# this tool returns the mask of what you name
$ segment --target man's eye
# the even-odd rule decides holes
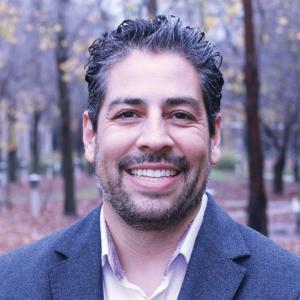
[[[135,118],[139,116],[134,112],[130,111],[129,111],[125,111],[118,115],[118,118],[124,119]]]
[[[172,117],[176,119],[183,120],[191,120],[192,118],[189,114],[182,112],[177,112],[175,113],[174,113]]]

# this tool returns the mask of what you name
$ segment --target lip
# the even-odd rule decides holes
[[[136,165],[131,167],[126,170],[124,178],[125,182],[124,182],[130,189],[132,188],[140,192],[162,192],[166,193],[169,192],[177,186],[179,182],[182,177],[182,173],[178,169],[171,165],[167,164],[144,164],[140,165]],[[176,175],[163,177],[147,177],[134,175],[130,174],[130,170],[137,170],[140,169],[161,170],[163,169],[176,171]]]

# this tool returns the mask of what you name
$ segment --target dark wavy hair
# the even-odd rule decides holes
[[[86,66],[87,69],[85,79],[87,81],[89,94],[88,103],[88,111],[93,127],[96,132],[98,115],[102,105],[106,90],[107,82],[107,72],[115,63],[120,61],[134,49],[146,50],[155,53],[170,52],[177,53],[188,60],[197,70],[200,86],[204,100],[208,118],[209,130],[211,137],[215,132],[215,120],[216,116],[220,111],[220,103],[222,95],[223,77],[219,69],[222,62],[222,57],[213,44],[205,39],[205,34],[198,29],[187,26],[183,26],[181,20],[177,17],[160,15],[151,20],[139,19],[123,21],[115,30],[105,33],[89,47],[90,58]]]

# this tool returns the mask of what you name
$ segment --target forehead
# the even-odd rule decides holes
[[[157,54],[139,50],[134,50],[121,61],[112,66],[108,73],[106,95],[104,101],[104,106],[118,98],[137,98],[142,99],[147,102],[159,101],[163,101],[169,98],[180,97],[187,97],[197,99],[201,102],[203,102],[197,73],[193,65],[179,54],[171,53],[161,53]]]

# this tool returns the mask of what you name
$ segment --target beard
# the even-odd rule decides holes
[[[107,170],[111,170],[105,161],[100,161],[97,148],[96,157],[96,176],[99,187],[103,194],[104,198],[121,218],[130,226],[138,230],[145,231],[155,231],[167,229],[180,223],[199,206],[204,192],[205,192],[210,166],[207,162],[205,168],[200,164],[192,180],[188,180],[191,168],[186,158],[178,156],[150,154],[143,154],[139,156],[130,155],[125,157],[118,162],[117,167],[118,173],[114,176]],[[179,171],[183,173],[185,182],[183,191],[172,203],[171,207],[163,207],[160,200],[164,195],[159,192],[144,192],[140,194],[146,197],[150,200],[142,207],[138,206],[134,201],[131,194],[125,191],[122,185],[122,174],[127,168],[136,164],[141,164],[146,162],[150,163],[159,162],[166,162],[171,164],[176,167]],[[199,188],[198,184],[201,177],[205,179]],[[105,181],[100,178],[105,178]]]

